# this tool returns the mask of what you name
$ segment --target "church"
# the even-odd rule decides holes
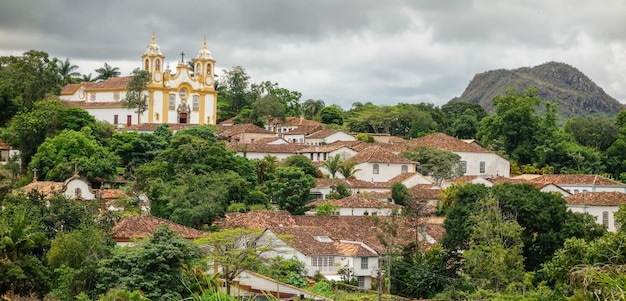
[[[215,124],[217,116],[217,94],[214,83],[215,76],[214,72],[215,60],[206,45],[206,37],[202,47],[192,61],[193,67],[184,61],[184,53],[181,53],[181,58],[177,63],[175,72],[171,70],[169,64],[164,66],[165,58],[153,34],[151,42],[141,57],[141,68],[149,72],[151,78],[145,94],[148,104],[147,110],[138,116],[136,109],[129,109],[123,106],[121,101],[126,97],[128,83],[133,76],[115,77],[99,82],[84,82],[76,84],[68,84],[62,88],[60,99],[67,105],[80,107],[84,109],[97,119],[109,122],[118,128],[130,127],[134,125],[150,125],[169,124],[192,125]]]

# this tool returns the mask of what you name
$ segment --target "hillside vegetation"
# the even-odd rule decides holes
[[[543,104],[547,101],[556,103],[561,118],[567,118],[579,115],[583,116],[601,114],[612,116],[623,109],[623,105],[607,93],[579,70],[567,64],[556,62],[549,62],[533,67],[526,67],[510,70],[503,69],[493,70],[482,73],[476,74],[460,97],[452,99],[451,102],[468,102],[480,104],[488,112],[492,114],[495,110],[492,101],[495,96],[503,95],[508,88],[514,88],[518,91],[522,91],[530,87],[536,87],[542,102],[540,110],[544,108]]]

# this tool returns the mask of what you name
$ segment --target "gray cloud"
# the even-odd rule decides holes
[[[272,0],[170,1],[82,1],[72,0],[50,1],[22,1],[0,0],[0,55],[18,55],[30,49],[42,50],[60,58],[68,58],[86,74],[106,62],[120,67],[125,75],[139,65],[140,57],[154,32],[167,60],[173,63],[180,59],[179,52],[184,51],[189,59],[200,49],[205,36],[221,70],[242,65],[255,82],[269,80],[289,89],[303,92],[303,98],[322,98],[328,104],[338,104],[347,109],[356,101],[384,104],[425,101],[440,105],[461,94],[474,74],[492,69],[532,66],[549,61],[565,62],[581,70],[618,100],[626,100],[626,88],[621,81],[626,71],[626,36],[622,33],[626,25],[626,6],[619,0],[597,2],[584,0],[522,1],[455,0],[451,1],[381,1],[367,0],[335,1],[331,0],[309,1]]]

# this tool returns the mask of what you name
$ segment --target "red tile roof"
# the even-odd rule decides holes
[[[243,133],[259,133],[264,134],[275,135],[275,133],[267,130],[263,128],[257,126],[253,124],[238,124],[230,126],[218,126],[218,134],[223,135],[230,137]]]
[[[132,76],[126,76],[122,77],[113,77],[108,79],[101,82],[84,82],[77,84],[69,84],[63,87],[60,94],[70,94],[74,92],[80,86],[84,87],[85,91],[104,90],[126,90],[128,83],[132,78]]]
[[[407,141],[403,144],[407,147],[427,146],[441,150],[455,152],[472,152],[489,153],[492,152],[482,147],[475,143],[467,143],[461,140],[445,134],[441,133],[435,133],[423,137]]]
[[[443,191],[436,186],[427,184],[419,184],[409,188],[409,191],[416,200],[437,200],[440,198]]]
[[[603,177],[599,175],[587,174],[556,174],[552,175],[542,175],[530,180],[531,182],[536,183],[552,183],[558,185],[580,185],[603,186],[612,186],[625,187],[626,184],[622,183]]]
[[[334,151],[339,149],[343,147],[347,147],[353,149],[354,146],[364,143],[360,141],[336,141],[329,144],[312,146],[308,145],[308,147],[302,149],[299,153],[326,153]]]
[[[626,193],[618,192],[581,192],[568,196],[564,197],[567,204],[574,205],[584,205],[607,206],[619,206],[626,205]]]
[[[234,150],[238,152],[243,152],[266,153],[289,153],[294,154],[301,153],[301,150],[309,147],[308,145],[296,144],[274,144],[252,143],[247,143],[231,142],[226,145],[226,149]]]
[[[365,193],[358,193],[341,199],[335,200],[320,200],[309,203],[308,205],[313,206],[317,205],[322,203],[329,202],[341,208],[396,208],[401,206],[391,203],[384,201],[382,201],[378,198],[369,195]]]
[[[178,235],[186,239],[195,239],[207,236],[207,233],[188,227],[163,219],[151,216],[127,216],[117,223],[111,230],[112,238],[118,242],[125,242],[148,237],[155,233],[159,225],[166,225]]]
[[[377,146],[372,146],[359,151],[359,153],[351,158],[352,161],[358,164],[367,162],[368,163],[386,163],[409,164],[414,164],[415,162],[411,161],[393,153],[385,150]]]

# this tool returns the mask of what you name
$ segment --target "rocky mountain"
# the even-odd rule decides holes
[[[555,102],[561,116],[567,118],[577,115],[584,115],[599,114],[614,115],[625,107],[625,106],[609,95],[584,74],[577,69],[567,64],[556,62],[549,62],[535,67],[524,67],[512,70],[498,69],[476,74],[464,92],[460,97],[452,99],[451,102],[458,101],[478,103],[490,113],[496,110],[491,101],[495,96],[504,95],[507,88],[514,88],[518,91],[522,91],[530,87],[537,87],[539,96],[542,100],[542,105],[537,108],[539,112],[543,111],[545,101]]]

